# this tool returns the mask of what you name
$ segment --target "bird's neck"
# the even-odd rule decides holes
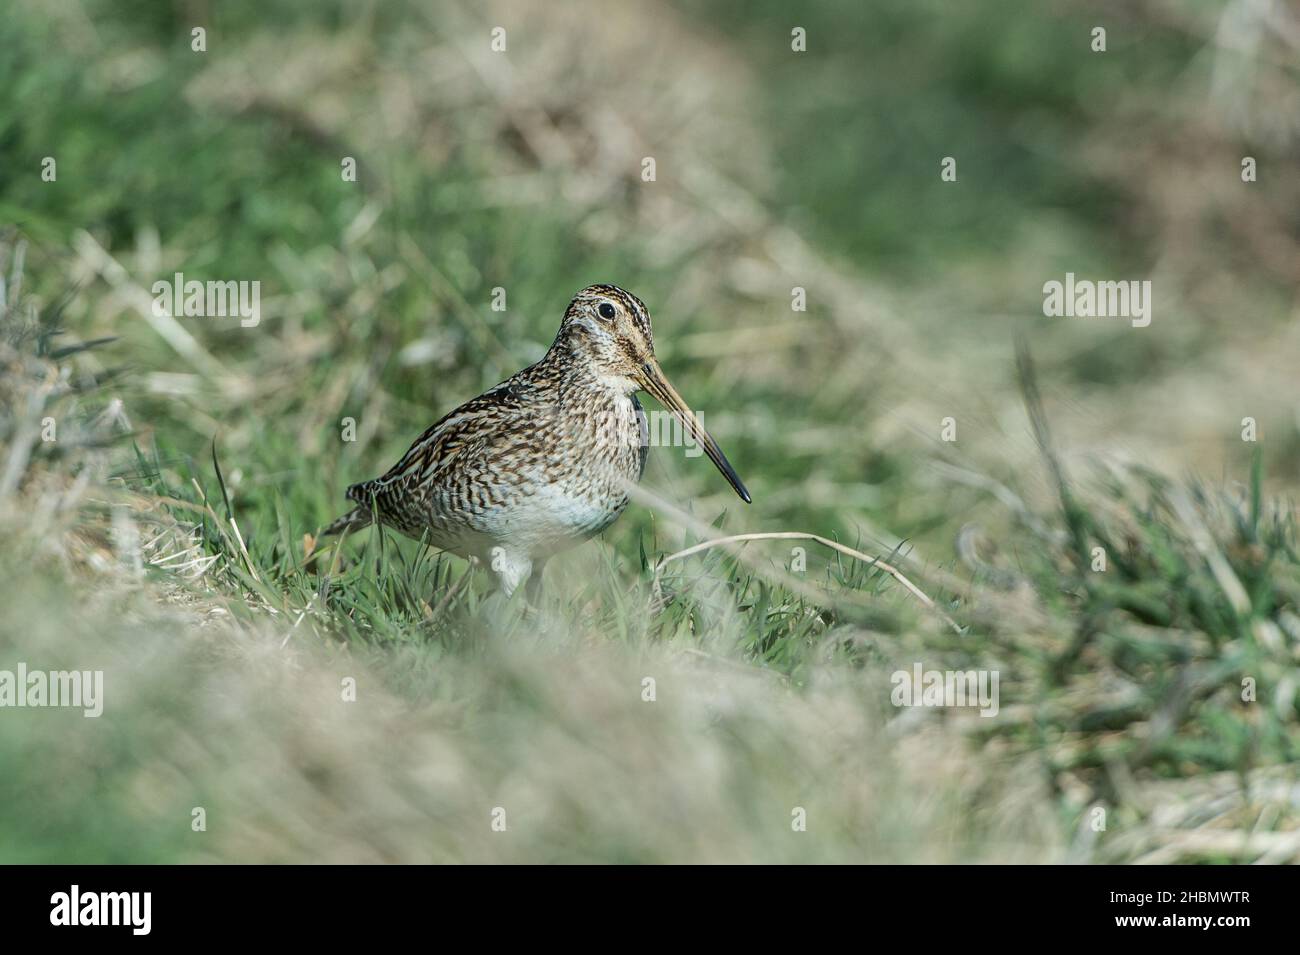
[[[556,341],[539,364],[546,366],[546,374],[556,382],[560,395],[586,403],[598,400],[618,405],[629,399],[640,386],[620,372],[612,372],[587,349],[585,341],[562,340]]]

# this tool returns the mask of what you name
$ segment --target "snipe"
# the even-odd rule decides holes
[[[403,533],[491,567],[508,595],[527,579],[532,591],[548,558],[606,529],[628,505],[628,487],[641,479],[647,452],[644,419],[635,393],[644,389],[664,405],[701,447],[746,503],[752,499],[730,463],[664,374],[654,354],[650,315],[641,299],[613,285],[596,285],[583,289],[569,304],[554,343],[542,359],[452,411],[424,432],[397,463],[381,477],[350,486],[346,495],[358,505],[323,531],[323,535],[358,529],[376,520]]]

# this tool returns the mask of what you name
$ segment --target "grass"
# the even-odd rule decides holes
[[[28,770],[1,780],[0,852],[11,861],[1294,861],[1300,590],[1288,299],[1294,232],[1279,216],[1295,186],[1274,175],[1245,195],[1206,170],[1251,148],[1265,164],[1284,153],[1249,109],[1236,129],[1199,107],[1214,60],[1198,45],[1212,18],[1162,24],[1154,7],[1123,15],[1112,61],[1076,57],[1065,20],[1022,14],[1014,31],[979,30],[976,13],[943,23],[910,4],[885,5],[876,21],[833,4],[809,10],[810,59],[791,62],[783,16],[669,4],[592,19],[577,5],[543,15],[522,6],[316,5],[310,13],[223,5],[198,56],[181,13],[86,4],[21,8],[0,26],[0,142],[15,161],[0,168],[3,352],[0,379],[0,664],[105,670],[106,715],[13,709],[0,722],[0,758]],[[660,357],[755,494],[745,509],[704,460],[653,448],[643,495],[608,533],[552,563],[540,607],[504,600],[458,559],[374,530],[313,553],[303,539],[344,509],[343,487],[382,471],[433,418],[542,354],[573,290],[611,279],[650,302]],[[1153,268],[1161,297],[1151,329],[1043,325],[1036,292],[1064,270],[1125,276]],[[152,281],[173,274],[262,281],[263,322],[158,319],[147,310]],[[892,673],[925,668],[998,671],[1000,714],[892,706]],[[1149,120],[1160,176],[1133,181],[1127,124]],[[962,192],[937,194],[922,157],[960,146]],[[829,540],[757,539],[672,556],[713,537],[803,532]],[[1295,73],[1263,53],[1255,81],[1281,96]],[[508,73],[476,39],[500,21],[511,35]],[[1142,58],[1126,57],[1125,26],[1146,30]],[[925,84],[886,82],[910,57]],[[58,157],[57,182],[30,175],[45,154]],[[807,288],[810,310],[791,320],[790,288]],[[1257,417],[1262,441],[1240,441],[1240,418]],[[1183,210],[1232,224],[1230,241]],[[358,183],[339,177],[342,156],[358,157]],[[657,158],[657,182],[638,180],[644,155]],[[938,439],[945,415],[957,418],[958,441]]]

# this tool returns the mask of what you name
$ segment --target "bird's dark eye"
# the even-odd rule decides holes
[[[598,312],[601,317],[608,320],[614,318],[616,313],[614,306],[607,302],[599,304]]]

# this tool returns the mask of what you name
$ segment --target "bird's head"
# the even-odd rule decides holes
[[[643,389],[666,407],[703,449],[741,498],[748,503],[750,495],[721,450],[700,423],[698,418],[667,379],[655,356],[650,315],[644,303],[634,295],[614,285],[592,285],[579,292],[570,303],[565,313],[556,344],[567,348],[573,360],[584,364],[601,383],[627,395]]]

